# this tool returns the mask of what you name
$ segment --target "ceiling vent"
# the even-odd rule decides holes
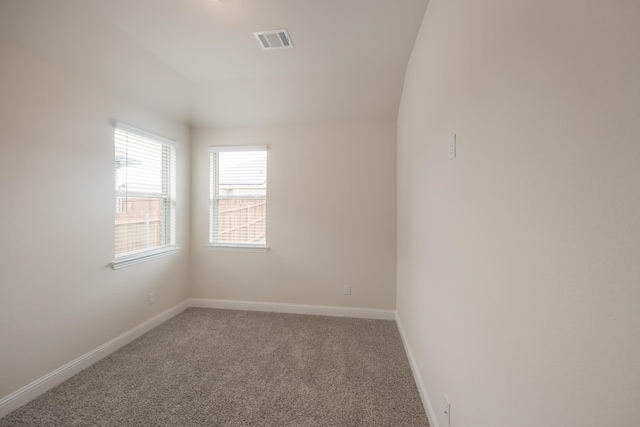
[[[293,46],[291,39],[286,29],[282,29],[280,30],[276,30],[257,32],[253,33],[263,50],[268,50],[288,48],[292,48]]]

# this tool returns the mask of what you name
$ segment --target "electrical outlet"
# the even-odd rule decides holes
[[[149,305],[154,304],[156,300],[156,296],[155,292],[150,292],[148,296],[148,303]]]
[[[450,425],[450,410],[451,412],[450,404],[449,400],[446,394],[444,394],[444,405],[443,410],[447,424],[448,425]]]
[[[344,295],[351,295],[351,285],[344,285]]]

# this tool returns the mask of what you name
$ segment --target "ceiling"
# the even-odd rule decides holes
[[[196,126],[249,126],[270,124],[378,120],[395,120],[400,99],[405,70],[428,0],[223,0],[218,2],[209,0],[0,0],[0,37],[14,43],[67,69],[82,78],[99,83],[115,93],[160,113]],[[294,49],[262,51],[252,32],[283,28],[289,31]]]

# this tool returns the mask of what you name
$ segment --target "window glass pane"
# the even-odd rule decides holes
[[[219,152],[218,196],[266,196],[266,151],[244,151],[240,152]]]
[[[163,146],[155,142],[133,135],[129,132],[116,131],[116,192],[132,192],[150,194],[162,194],[163,170]]]
[[[254,150],[243,148],[235,151],[231,148],[225,147],[221,150],[213,150],[210,154],[211,169],[210,212],[210,243],[216,245],[266,247],[266,207],[267,153],[265,149],[258,149]]]
[[[164,205],[164,199],[160,197],[152,198],[141,198],[116,196],[115,233],[116,255],[147,249],[152,249],[164,246],[162,225]]]
[[[149,137],[140,135],[128,130],[117,128],[115,134],[115,258],[135,253],[174,245],[175,239],[175,149]]]
[[[217,214],[218,221],[216,233],[217,243],[246,244],[265,244],[266,208],[266,200],[254,200],[222,199],[218,201]]]

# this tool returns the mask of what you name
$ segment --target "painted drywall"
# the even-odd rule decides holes
[[[448,426],[441,409],[445,392],[451,401],[451,427],[556,427],[636,426],[640,417],[640,239],[640,3],[634,1],[431,0],[408,67],[398,121],[398,201],[397,310],[440,426]],[[448,139],[457,133],[457,158],[448,159]]]
[[[110,95],[105,91],[11,44],[0,41],[0,399],[186,299],[188,286],[190,148],[188,128]],[[114,120],[122,121],[176,140],[178,144],[178,245],[183,248],[177,254],[114,271],[110,266],[114,249]],[[151,306],[146,303],[150,291],[156,291],[157,302]]]
[[[111,90],[150,108],[197,126],[220,127],[304,123],[390,120],[395,121],[406,63],[428,0],[325,0],[321,2],[290,0],[264,1],[217,1],[203,0],[169,1],[147,0],[26,0],[22,1],[0,1],[0,37],[65,66],[76,73],[101,82]],[[295,49],[264,52],[251,32],[288,27]]]
[[[395,161],[396,125],[392,122],[373,122],[357,124],[337,124],[193,130],[192,167],[192,242],[191,261],[192,297],[384,309],[395,309]],[[209,219],[209,174],[208,147],[214,145],[268,145],[267,243],[270,251],[263,253],[229,252],[207,250]],[[352,285],[352,295],[344,296],[342,287],[347,284]]]

